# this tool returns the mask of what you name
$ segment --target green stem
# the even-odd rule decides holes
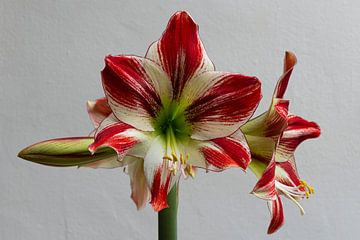
[[[177,184],[175,184],[169,193],[167,199],[169,207],[160,211],[158,214],[158,239],[161,240],[176,240],[177,238],[177,219],[178,197],[178,188]]]

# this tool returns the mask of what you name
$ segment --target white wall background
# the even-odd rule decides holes
[[[360,2],[356,0],[321,1],[209,1],[72,1],[0,1],[0,147],[0,240],[75,240],[156,239],[157,227],[156,213],[149,207],[138,213],[130,199],[129,179],[121,170],[61,169],[42,166],[23,161],[16,157],[17,152],[28,145],[41,140],[58,137],[84,135],[92,128],[85,109],[85,101],[103,96],[99,73],[103,66],[103,56],[124,53],[143,55],[151,42],[159,38],[171,15],[177,10],[188,10],[200,26],[200,33],[208,54],[219,70],[231,71],[258,76],[263,82],[263,98],[258,114],[267,109],[275,83],[282,70],[282,59],[285,50],[293,50],[297,55],[299,60],[288,88],[287,97],[291,99],[291,111],[308,119],[317,121],[322,128],[322,138],[304,143],[296,153],[301,176],[317,188],[315,196],[302,202],[308,214],[302,217],[293,204],[284,199],[286,224],[276,235],[266,236],[269,216],[265,202],[248,194],[257,180],[250,172],[245,174],[238,170],[232,170],[219,174],[199,174],[196,180],[182,181],[179,220],[179,239],[352,239],[356,239],[360,220],[359,165],[360,67]]]

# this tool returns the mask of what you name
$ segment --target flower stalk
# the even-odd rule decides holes
[[[159,211],[158,216],[158,239],[161,240],[176,240],[177,238],[177,221],[178,199],[178,184],[175,184],[172,188],[167,197],[167,200],[169,207]]]

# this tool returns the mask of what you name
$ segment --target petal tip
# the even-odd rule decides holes
[[[284,62],[284,73],[286,72],[295,66],[297,62],[297,58],[295,54],[293,52],[289,51],[285,51]]]
[[[185,10],[180,10],[182,11],[178,11],[173,14],[173,17],[187,18],[191,20],[191,21],[195,23],[195,22],[190,14]]]
[[[88,149],[92,155],[95,153],[97,146],[94,146],[94,144],[90,144],[92,145],[89,145]]]

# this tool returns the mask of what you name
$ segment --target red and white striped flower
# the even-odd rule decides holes
[[[96,127],[95,140],[89,147],[91,153],[104,146],[113,148],[118,156],[117,161],[94,163],[93,167],[110,167],[127,165],[132,182],[132,195],[139,208],[146,203],[149,188],[153,209],[159,211],[167,207],[166,195],[180,176],[193,176],[195,167],[218,171],[231,167],[247,168],[251,159],[249,149],[243,134],[239,129],[251,117],[261,98],[261,88],[259,79],[238,74],[216,71],[212,63],[207,56],[198,34],[198,26],[186,12],[177,12],[171,18],[166,29],[161,38],[150,46],[144,58],[130,55],[109,56],[105,57],[105,67],[102,73],[102,81],[106,98],[89,104],[89,112]]]
[[[297,61],[295,54],[286,51],[284,63],[284,73],[280,78],[275,89],[271,105],[269,110],[258,117],[250,121],[241,128],[246,137],[251,151],[252,159],[250,168],[259,179],[252,192],[258,197],[267,200],[269,208],[272,218],[268,230],[269,235],[281,227],[284,221],[283,210],[280,195],[284,195],[291,200],[300,208],[301,214],[304,214],[304,210],[299,203],[299,200],[314,193],[314,189],[299,177],[294,158],[294,152],[300,143],[309,138],[317,138],[320,134],[320,128],[315,122],[311,122],[288,112],[289,101],[283,98],[290,76]]]

